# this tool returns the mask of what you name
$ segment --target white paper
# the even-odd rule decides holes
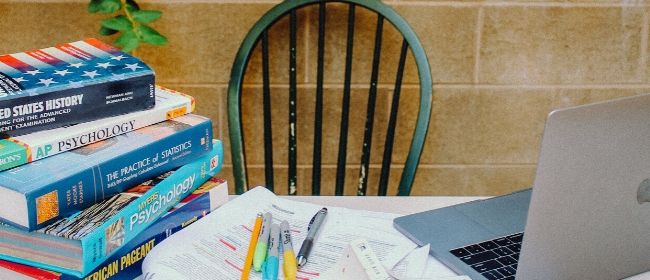
[[[427,267],[428,255],[430,246],[428,245],[423,246],[412,251],[403,259],[392,269],[392,276],[398,279],[422,279],[424,274]]]
[[[369,243],[365,240],[361,239],[357,239],[349,243],[341,257],[335,266],[322,275],[321,279],[354,280],[388,280],[395,279],[389,276]]]
[[[143,264],[143,273],[146,280],[180,279],[234,279],[239,278],[246,254],[253,223],[257,213],[272,212],[275,224],[287,219],[293,234],[294,250],[298,250],[306,236],[308,223],[312,217],[322,206],[279,198],[264,188],[258,187],[235,199],[181,231],[171,236],[155,247],[147,256]],[[328,215],[315,241],[314,248],[308,259],[308,263],[297,272],[298,279],[315,279],[334,265],[342,255],[344,249],[352,239],[367,239],[383,264],[395,264],[417,246],[393,228],[392,219],[398,216],[393,214],[354,210],[336,207],[328,207]],[[250,279],[260,279],[260,273],[251,271]]]
[[[425,279],[455,279],[459,280],[464,278],[453,278],[455,277],[459,277],[458,274],[453,271],[449,268],[433,257],[429,255],[426,268],[422,278]]]

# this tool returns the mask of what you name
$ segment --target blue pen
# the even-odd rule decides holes
[[[277,280],[278,276],[279,264],[279,256],[280,234],[280,228],[276,223],[271,226],[269,241],[269,250],[267,255],[266,262],[264,263],[262,275],[263,280]]]
[[[299,267],[303,267],[307,263],[307,259],[312,249],[316,235],[327,214],[328,209],[324,207],[313,217],[308,226],[308,230],[307,235],[297,255],[297,261]]]

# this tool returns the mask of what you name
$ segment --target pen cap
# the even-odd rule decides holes
[[[266,212],[263,218],[262,229],[261,229],[259,237],[258,242],[267,243],[268,241],[271,228],[271,226],[273,223],[273,218],[271,213],[270,212]]]
[[[271,227],[269,239],[269,250],[267,258],[273,256],[277,257],[279,256],[280,236],[280,229],[278,225],[274,223]]]
[[[270,229],[272,222],[272,214],[268,212],[264,214],[262,226],[257,243],[254,254],[253,259],[253,269],[258,272],[261,271],[263,263],[265,262],[267,254],[269,237],[270,233]]]
[[[292,240],[291,233],[289,225],[287,221],[283,221],[280,225],[280,229],[281,233],[283,249],[286,253],[286,251],[291,251],[293,252]]]

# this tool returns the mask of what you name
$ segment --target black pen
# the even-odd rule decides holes
[[[304,240],[300,249],[298,253],[297,258],[298,266],[301,267],[305,265],[307,261],[307,257],[308,257],[313,246],[314,239],[327,214],[327,208],[324,207],[316,213],[309,223],[308,227],[308,231],[306,239]]]

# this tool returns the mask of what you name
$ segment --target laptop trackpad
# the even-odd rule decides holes
[[[532,189],[522,191],[481,201],[478,203],[469,203],[456,206],[456,210],[460,212],[473,221],[481,225],[487,230],[498,236],[502,236],[524,231]]]

